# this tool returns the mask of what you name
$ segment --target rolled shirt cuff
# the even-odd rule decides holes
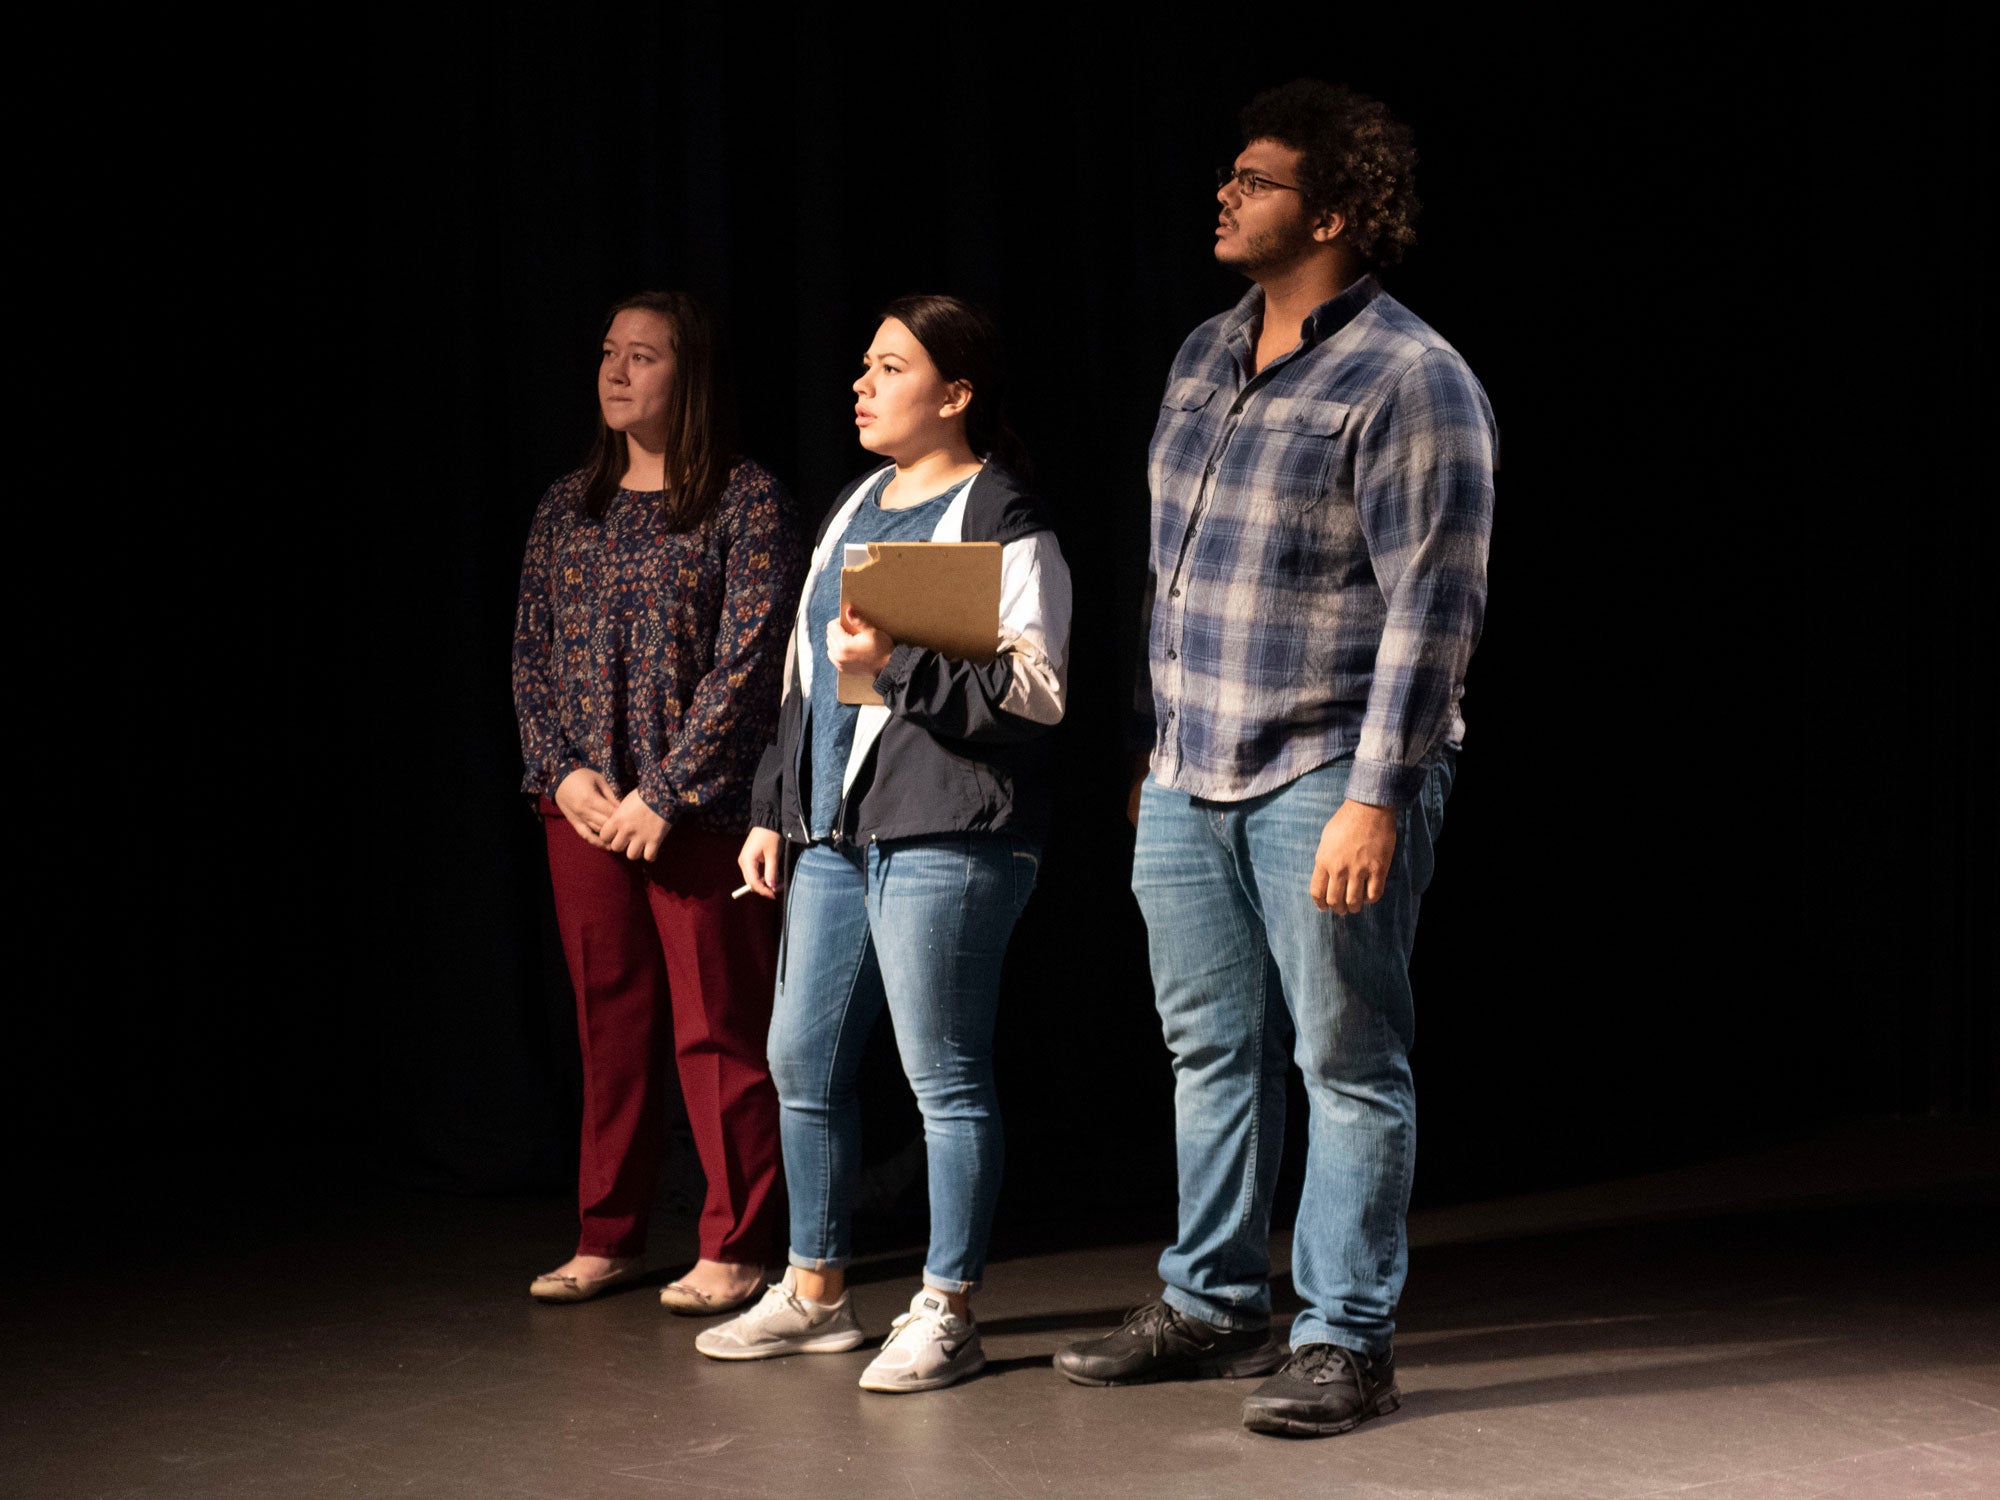
[[[1371,805],[1399,809],[1414,801],[1423,786],[1427,773],[1426,767],[1357,758],[1350,773],[1345,792],[1346,799]]]

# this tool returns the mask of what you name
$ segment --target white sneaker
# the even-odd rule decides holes
[[[719,1360],[754,1360],[798,1353],[841,1352],[856,1348],[865,1339],[852,1311],[851,1297],[846,1295],[831,1305],[813,1302],[797,1295],[795,1271],[788,1268],[781,1282],[768,1287],[760,1301],[737,1317],[699,1334],[694,1343],[699,1353]]]
[[[859,1379],[860,1389],[894,1393],[928,1391],[952,1384],[981,1370],[986,1362],[976,1325],[953,1314],[942,1294],[925,1286],[913,1300],[910,1310],[896,1319],[879,1352]]]

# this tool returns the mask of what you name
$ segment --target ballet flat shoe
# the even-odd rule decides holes
[[[660,1298],[662,1305],[675,1314],[685,1316],[715,1316],[741,1309],[757,1299],[763,1291],[765,1283],[760,1279],[751,1289],[740,1296],[732,1298],[714,1297],[676,1280],[661,1289]]]
[[[549,1303],[572,1303],[590,1300],[615,1287],[633,1281],[645,1273],[643,1262],[635,1260],[632,1264],[597,1278],[549,1273],[536,1277],[530,1287],[530,1295],[536,1300]]]

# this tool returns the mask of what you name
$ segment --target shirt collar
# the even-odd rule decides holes
[[[1336,296],[1315,307],[1302,324],[1302,343],[1310,348],[1332,337],[1381,293],[1380,281],[1372,273],[1365,274]],[[1264,296],[1261,286],[1253,284],[1239,301],[1221,330],[1225,343],[1247,357],[1262,317]]]

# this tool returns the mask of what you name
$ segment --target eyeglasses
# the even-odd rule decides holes
[[[1264,177],[1247,168],[1222,167],[1217,170],[1216,180],[1218,189],[1233,181],[1241,194],[1247,198],[1254,198],[1271,191],[1279,190],[1301,192],[1300,188]]]

